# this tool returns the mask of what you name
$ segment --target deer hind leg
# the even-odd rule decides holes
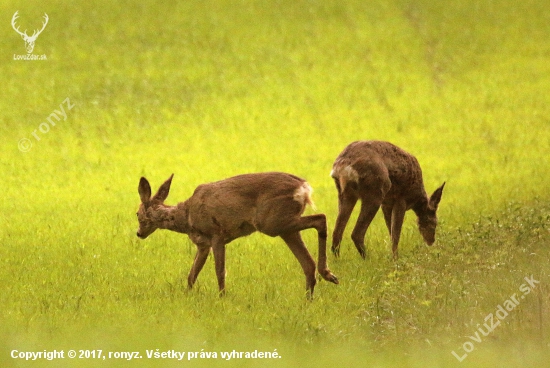
[[[302,268],[306,278],[306,284],[307,298],[311,300],[313,296],[314,288],[316,283],[315,276],[315,263],[307,249],[298,230],[290,233],[281,234],[280,236],[285,242],[298,260]]]
[[[318,214],[302,217],[300,216],[305,206],[293,200],[283,205],[279,202],[277,211],[273,212],[262,212],[258,211],[256,221],[255,221],[257,230],[270,236],[281,236],[288,244],[287,240],[282,235],[289,234],[298,233],[303,230],[313,228],[317,229],[319,246],[318,255],[318,269],[321,276],[326,280],[338,284],[338,279],[328,268],[326,255],[327,229],[326,216],[323,214]],[[307,257],[312,258],[304,245],[304,249],[307,254]],[[301,237],[299,237],[299,242],[303,244]],[[290,241],[298,242],[295,238]],[[300,262],[304,268],[302,261]],[[313,268],[315,269],[315,263]]]
[[[197,278],[205,263],[207,258],[210,251],[210,246],[197,246],[197,252],[191,269],[188,278],[188,288],[191,289],[196,281]]]
[[[225,243],[220,239],[214,239],[212,243],[212,247],[215,261],[215,269],[218,282],[220,296],[225,295],[225,277],[226,273],[225,264]]]
[[[339,186],[337,184],[338,192],[338,213],[334,230],[332,236],[332,245],[331,249],[333,254],[338,258],[340,251],[340,245],[343,235],[346,226],[348,222],[352,212],[356,204],[358,199],[355,195],[346,192],[342,192]]]
[[[326,216],[323,214],[316,214],[314,215],[306,216],[298,218],[296,222],[289,228],[289,231],[301,231],[306,229],[315,228],[318,234],[318,263],[317,268],[320,275],[326,280],[337,284],[339,283],[337,277],[332,273],[328,267],[326,254],[327,232]]]
[[[367,200],[363,199],[361,203],[361,210],[356,224],[354,228],[351,236],[354,243],[358,251],[362,258],[366,258],[366,250],[364,240],[367,230],[370,224],[378,211],[380,207],[380,202],[378,201]]]
[[[390,205],[384,205],[383,203],[382,208],[382,209],[386,226],[388,230],[391,239],[392,230],[391,229],[392,210],[394,208]]]

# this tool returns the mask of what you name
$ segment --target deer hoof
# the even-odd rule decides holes
[[[337,277],[329,271],[327,269],[322,275],[322,277],[326,280],[335,284],[339,284],[339,281]]]

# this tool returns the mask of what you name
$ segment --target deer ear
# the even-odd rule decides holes
[[[437,210],[438,206],[442,196],[442,193],[446,183],[444,182],[439,188],[434,191],[429,200],[429,206],[435,210]]]
[[[172,179],[174,175],[173,173],[160,187],[157,192],[154,196],[152,200],[158,201],[162,203],[167,197],[169,193],[170,188]]]
[[[142,177],[141,177],[138,188],[138,192],[140,196],[141,202],[145,205],[149,203],[151,196],[151,188],[149,183],[146,178]]]

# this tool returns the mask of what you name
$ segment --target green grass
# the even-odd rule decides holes
[[[283,358],[274,360],[119,361],[65,360],[60,364],[79,366],[264,366],[476,366],[548,366],[549,323],[550,197],[547,193],[550,138],[550,14],[545,1],[455,1],[438,4],[430,1],[186,1],[174,5],[157,1],[16,3],[9,0],[0,4],[1,23],[0,112],[2,199],[0,203],[0,362],[2,366],[58,366],[60,362],[39,361],[25,364],[10,358],[10,350],[79,349],[114,351],[176,350],[187,351],[277,350]],[[379,214],[367,234],[368,260],[359,258],[346,231],[340,260],[329,256],[329,266],[340,279],[340,286],[319,281],[312,304],[305,301],[303,273],[282,240],[256,234],[230,243],[227,253],[227,297],[218,299],[212,259],[208,261],[193,292],[186,291],[185,282],[196,249],[186,236],[159,231],[143,242],[135,236],[138,178],[144,174],[156,189],[171,173],[175,173],[168,204],[185,200],[199,184],[246,172],[282,170],[306,178],[313,187],[318,212],[326,213],[331,230],[337,213],[336,192],[329,175],[333,160],[349,142],[361,139],[388,139],[418,156],[428,193],[446,180],[447,184],[440,208],[438,238],[433,248],[423,245],[411,212],[405,220],[398,262],[391,261],[387,232]],[[461,364],[453,356],[492,312],[532,276],[541,282]],[[35,54],[47,54],[48,61],[13,61],[13,54],[25,53],[23,41],[7,24],[17,9],[21,29],[37,28],[45,11],[51,22],[36,41]],[[46,133],[40,133],[39,126],[68,97],[75,107]],[[304,237],[312,254],[317,255],[315,232],[306,230]],[[26,137],[33,144],[29,152],[20,152],[17,142]]]

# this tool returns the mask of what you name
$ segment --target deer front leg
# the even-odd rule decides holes
[[[219,239],[215,238],[212,242],[212,246],[215,262],[215,269],[217,277],[219,289],[219,296],[225,296],[225,277],[226,273],[225,264],[225,244],[221,238]]]
[[[346,225],[355,206],[358,199],[351,195],[343,193],[339,193],[338,200],[338,214],[335,226],[332,237],[332,245],[331,249],[334,255],[338,258],[340,250],[340,245]]]
[[[356,224],[352,233],[352,239],[358,251],[362,258],[366,258],[366,250],[364,240],[367,230],[369,226],[376,214],[380,206],[380,203],[376,203],[363,199],[362,198],[361,210]]]
[[[210,246],[197,245],[197,252],[190,272],[188,278],[188,289],[191,289],[196,281],[197,278],[205,263],[207,258],[210,251]]]
[[[405,201],[397,201],[394,205],[392,210],[391,219],[391,232],[392,248],[393,258],[396,259],[398,258],[398,243],[399,243],[402,226],[406,210],[406,205]]]

